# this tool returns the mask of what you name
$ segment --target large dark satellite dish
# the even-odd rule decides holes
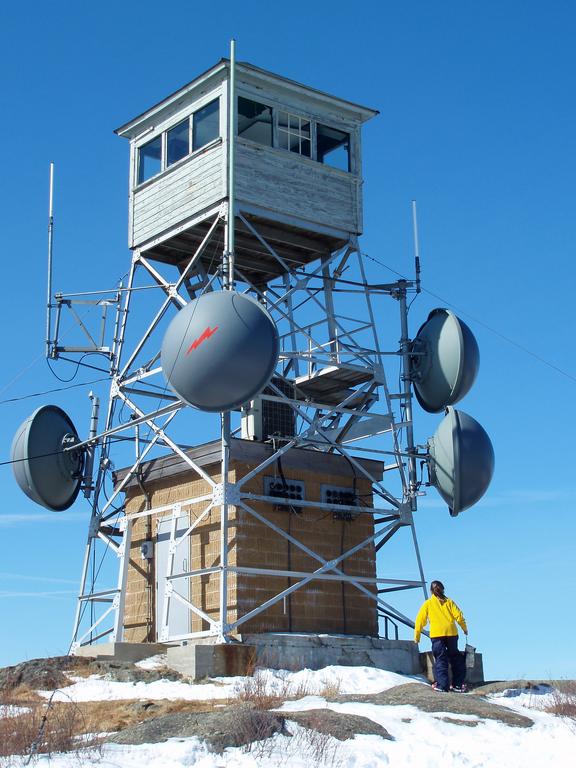
[[[415,353],[412,358],[412,376],[415,393],[420,405],[428,412],[439,413],[447,406],[455,404],[463,398],[473,385],[479,368],[479,352],[476,339],[466,324],[447,309],[438,308],[433,310],[416,335],[411,349]]]
[[[78,434],[72,422],[64,411],[57,406],[47,405],[39,408],[19,427],[13,440],[11,454],[15,478],[22,491],[35,502],[53,511],[61,511],[70,507],[77,497],[82,480],[84,463],[84,453],[83,449],[64,451],[79,442]]]
[[[207,292],[181,309],[168,327],[162,343],[161,358],[164,376],[175,392],[186,402],[202,410],[213,412],[230,410],[246,402],[263,389],[269,381],[277,363],[279,348],[278,333],[274,322],[268,312],[254,298],[232,291]]]
[[[490,483],[494,469],[494,453],[492,444],[486,432],[476,420],[464,412],[448,407],[446,415],[428,444],[429,454],[428,465],[430,480],[447,504],[451,515],[456,516],[461,512],[475,504],[485,493]]]

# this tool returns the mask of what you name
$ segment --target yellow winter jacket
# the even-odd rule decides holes
[[[416,617],[414,633],[414,640],[418,643],[423,629],[429,621],[430,623],[430,637],[457,636],[458,633],[455,622],[457,621],[466,635],[468,632],[466,622],[461,610],[449,597],[443,603],[434,595],[423,603]]]

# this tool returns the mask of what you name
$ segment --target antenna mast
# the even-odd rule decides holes
[[[414,234],[415,263],[416,292],[417,294],[421,292],[420,277],[420,263],[419,246],[418,231],[417,214],[416,201],[412,199],[413,236]]]
[[[228,175],[229,197],[226,248],[227,252],[223,267],[224,287],[230,290],[234,290],[235,240],[235,210],[236,206],[235,193],[235,141],[236,119],[236,42],[233,38],[230,42],[230,72],[229,87],[228,162]]]
[[[51,340],[50,336],[51,332],[52,286],[52,264],[53,242],[53,193],[54,171],[54,163],[50,162],[49,185],[49,209],[48,232],[48,269],[47,292],[46,332],[46,357],[50,357]]]

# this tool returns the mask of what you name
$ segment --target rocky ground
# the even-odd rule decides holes
[[[275,711],[283,702],[278,700],[272,710],[261,706],[257,700],[226,700],[217,704],[208,698],[201,702],[139,701],[114,702],[114,708],[123,712],[107,729],[116,731],[105,740],[121,744],[151,744],[163,742],[170,738],[196,736],[208,743],[213,751],[219,752],[280,733],[289,733],[288,720],[343,741],[357,734],[374,734],[389,740],[395,738],[380,725],[365,717],[341,713],[328,709],[316,709],[283,713]],[[400,685],[380,693],[326,695],[328,701],[337,703],[360,702],[378,705],[410,705],[426,713],[442,713],[441,720],[466,727],[474,727],[479,723],[468,716],[501,722],[513,728],[529,728],[534,724],[531,719],[486,698],[488,694],[501,692],[507,688],[529,689],[538,683],[531,681],[507,681],[478,686],[468,694],[438,693],[416,682]],[[37,690],[65,689],[71,682],[69,675],[80,677],[99,675],[118,682],[152,682],[162,679],[186,682],[180,674],[166,668],[142,669],[130,663],[96,660],[79,657],[56,657],[29,661],[0,670],[0,696],[3,703],[25,702],[27,693],[32,702]]]

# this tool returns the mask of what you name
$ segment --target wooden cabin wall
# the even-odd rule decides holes
[[[153,179],[133,191],[133,210],[130,248],[136,248],[167,230],[180,226],[189,218],[212,206],[222,200],[226,194],[225,183],[224,143],[220,140],[216,144],[208,145],[206,149],[199,151],[172,168],[167,169],[159,178]]]
[[[361,229],[361,214],[358,190],[360,181],[355,175],[336,170],[310,159],[302,158],[284,150],[267,147],[239,139],[237,143],[236,162],[236,194],[241,208],[243,203],[264,208],[271,212],[270,218],[274,221],[274,213],[295,217],[302,225],[313,230],[315,224],[349,233],[359,233]]]

